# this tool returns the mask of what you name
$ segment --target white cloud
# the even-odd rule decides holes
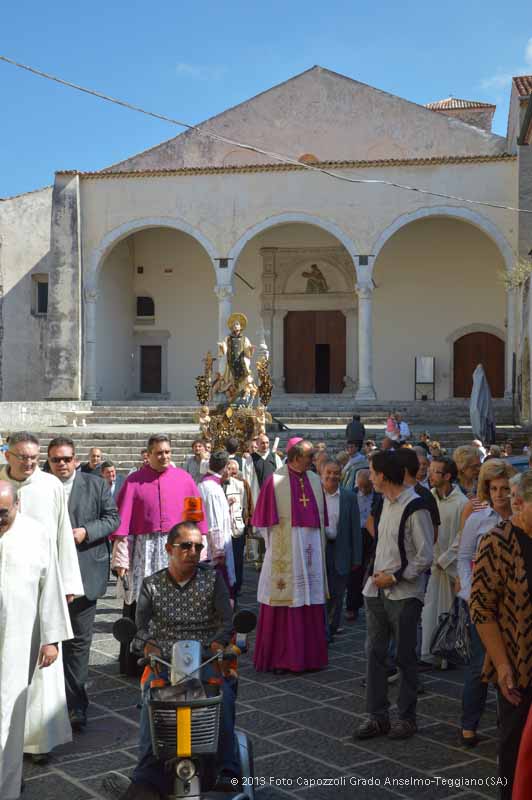
[[[178,76],[190,78],[196,80],[218,80],[222,78],[226,71],[224,67],[213,65],[197,65],[184,62],[176,63],[176,72]]]
[[[500,69],[490,77],[483,79],[480,83],[481,88],[486,89],[499,90],[504,89],[511,85],[512,77],[532,72],[532,37],[530,37],[526,44],[524,54],[524,65],[518,66],[510,71],[506,69]]]
[[[532,66],[532,37],[528,39],[527,45],[525,51],[525,59],[526,63],[528,66]]]

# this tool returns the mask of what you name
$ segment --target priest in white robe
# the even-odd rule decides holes
[[[6,454],[7,465],[0,470],[0,478],[11,482],[18,491],[20,512],[40,523],[55,546],[64,590],[68,601],[84,594],[75,542],[69,517],[65,492],[62,484],[56,477],[39,469],[39,440],[32,434],[27,432],[13,433],[9,438],[9,448]],[[24,751],[43,761],[45,756],[54,748],[73,739],[67,708],[61,651],[57,660],[50,669],[41,670],[37,668],[29,691]]]
[[[433,561],[422,613],[422,637],[421,658],[426,663],[433,663],[437,660],[430,653],[431,640],[441,614],[450,611],[455,597],[455,580],[457,576],[457,561],[461,528],[461,518],[463,510],[468,500],[457,484],[457,470],[454,461],[445,457],[434,457],[429,467],[429,479],[438,507],[440,522],[437,539],[434,545]]]
[[[298,672],[323,668],[328,663],[325,623],[325,604],[327,597],[325,557],[325,528],[328,524],[326,505],[319,477],[309,470],[312,462],[313,450],[310,442],[300,441],[289,448],[287,464],[278,469],[263,485],[252,520],[265,538],[266,553],[258,585],[259,616],[254,654],[254,663],[257,671]]]
[[[222,574],[232,597],[235,580],[235,572],[232,542],[232,526],[228,500],[222,487],[222,483],[227,476],[227,465],[230,457],[226,451],[220,450],[212,454],[210,458],[208,471],[199,484],[198,488],[203,501],[207,527],[207,547],[202,554],[202,559],[208,559],[216,564],[217,569]]]
[[[4,800],[14,800],[20,796],[21,788],[25,721],[28,685],[36,665],[40,673],[53,669],[58,655],[58,643],[73,637],[54,545],[42,527],[31,518],[18,513],[17,492],[11,483],[0,481],[0,772],[0,797]],[[62,714],[62,709],[49,706],[50,713]]]

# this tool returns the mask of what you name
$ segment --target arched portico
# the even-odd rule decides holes
[[[143,369],[159,372],[154,383],[161,387],[153,390],[154,396],[166,397],[175,396],[172,391],[179,382],[173,374],[179,363],[184,383],[193,393],[193,374],[202,353],[194,353],[194,365],[183,364],[183,355],[176,350],[179,340],[185,341],[175,326],[187,327],[186,318],[193,304],[188,296],[197,284],[199,295],[204,297],[204,324],[201,331],[205,342],[195,337],[198,347],[210,348],[217,334],[215,325],[210,329],[216,308],[213,290],[217,275],[213,245],[204,235],[181,220],[163,217],[132,220],[108,233],[90,255],[84,277],[83,296],[84,340],[84,395],[86,399],[96,399],[101,393],[110,399],[125,399],[140,392],[152,392],[143,381]],[[137,317],[135,298],[139,295],[152,297],[155,302],[155,318],[148,320]],[[110,384],[105,376],[113,368],[108,359],[112,356],[116,373]],[[104,340],[112,343],[112,348],[103,344]],[[190,273],[195,275],[194,281],[189,280]]]
[[[291,223],[299,223],[311,225],[326,231],[342,243],[348,253],[352,256],[359,252],[354,240],[349,236],[332,220],[303,212],[288,212],[265,218],[247,229],[232,246],[228,255],[231,274],[233,273],[240,254],[248,242],[260,233],[276,226]]]
[[[276,390],[300,393],[319,392],[354,392],[357,379],[357,307],[355,253],[356,245],[350,237],[333,222],[305,213],[288,213],[266,218],[247,230],[232,247],[230,253],[234,287],[234,301],[244,311],[251,297],[249,288],[240,279],[241,275],[260,297],[257,318],[250,317],[250,332],[255,328],[265,333],[271,354],[273,379]],[[313,269],[317,270],[323,285],[309,286],[307,282]],[[293,380],[295,371],[305,373],[306,381]]]
[[[512,268],[515,256],[511,247],[506,238],[493,222],[483,215],[470,208],[451,206],[436,206],[423,208],[398,216],[391,225],[381,232],[375,241],[372,250],[373,255],[377,258],[380,252],[388,240],[399,230],[409,224],[418,220],[429,218],[444,217],[460,220],[472,224],[492,239],[499,249],[503,258],[508,272]]]
[[[419,220],[439,218],[455,219],[470,224],[486,235],[496,246],[504,263],[505,268],[509,273],[515,262],[515,255],[506,237],[501,231],[489,218],[472,208],[455,206],[436,206],[421,208],[400,216],[378,236],[374,243],[372,250],[376,260],[391,237],[406,226]],[[515,307],[516,303],[515,292],[511,289],[506,289],[506,320],[505,381],[505,397],[511,397],[512,387],[513,354],[515,343],[515,324],[516,314]]]
[[[455,366],[452,353],[454,339],[467,334],[477,333],[486,337],[494,331],[498,340],[512,342],[508,303],[501,277],[511,264],[511,250],[500,233],[487,221],[466,209],[434,208],[402,216],[375,238],[375,254],[371,271],[379,302],[374,306],[375,328],[373,339],[373,355],[380,367],[376,385],[380,398],[406,400],[414,398],[414,356],[422,355],[435,357],[436,373],[436,400],[456,397],[454,369],[457,365],[469,372],[465,350]],[[497,388],[501,375],[506,392],[511,385],[511,358],[501,350],[496,359],[487,359],[491,369],[502,359],[502,367],[496,367]],[[388,358],[396,351],[396,358]]]

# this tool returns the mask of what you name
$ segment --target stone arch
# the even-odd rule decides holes
[[[83,334],[84,356],[83,386],[86,399],[97,399],[100,391],[98,361],[102,348],[96,345],[101,336],[101,327],[97,323],[102,301],[109,302],[109,296],[102,289],[105,267],[109,259],[113,259],[117,250],[126,247],[128,237],[137,234],[151,235],[158,230],[170,235],[185,234],[189,247],[196,247],[201,256],[208,282],[217,283],[218,271],[215,265],[216,252],[210,240],[200,231],[181,219],[173,217],[146,217],[129,221],[108,232],[93,250],[86,262],[83,290]],[[122,339],[123,363],[129,362],[129,355],[133,353],[130,369],[124,366],[116,379],[117,383],[110,389],[109,399],[121,399],[137,393],[140,380],[138,353],[142,353],[142,347],[161,347],[161,390],[158,394],[165,398],[171,385],[175,386],[176,382],[171,370],[175,370],[175,360],[170,352],[172,327],[170,322],[152,324],[152,320],[143,324],[150,325],[140,333],[135,328],[137,321],[132,293],[127,319],[131,340]],[[152,295],[155,307],[161,302]],[[208,315],[210,320],[213,316],[213,308]]]
[[[358,252],[356,243],[333,221],[303,212],[289,212],[266,218],[247,229],[232,247],[228,255],[231,273],[231,278],[235,269],[237,261],[245,245],[258,234],[278,225],[290,223],[298,223],[316,226],[329,233],[342,243],[351,257]],[[353,261],[353,269],[356,266]]]
[[[188,234],[203,246],[210,258],[216,278],[218,280],[218,273],[215,263],[217,255],[214,246],[206,236],[199,230],[180,218],[170,217],[149,217],[131,220],[108,232],[91,252],[87,263],[88,267],[85,274],[84,286],[86,290],[96,290],[101,269],[106,257],[118,243],[132,234],[151,228],[170,228]]]
[[[485,233],[497,246],[502,256],[508,271],[513,267],[515,255],[506,238],[496,225],[486,217],[471,209],[453,206],[439,206],[419,209],[400,216],[382,232],[374,243],[372,250],[376,261],[380,252],[388,240],[399,230],[412,222],[432,217],[448,217],[468,223]]]

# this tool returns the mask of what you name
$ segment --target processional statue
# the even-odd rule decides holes
[[[255,363],[259,379],[258,386],[253,376],[252,361],[256,349],[244,332],[247,326],[247,317],[241,313],[233,313],[228,320],[229,334],[218,344],[217,359],[209,351],[204,359],[204,373],[196,378],[196,392],[200,406],[198,419],[202,433],[213,440],[215,448],[223,445],[227,437],[234,436],[238,439],[243,449],[248,440],[265,431],[266,425],[272,419],[267,410],[272,391],[272,385],[269,369],[269,360],[266,353]],[[214,402],[215,408],[209,408],[209,402]]]
[[[218,375],[213,388],[215,392],[224,393],[230,401],[237,401],[241,405],[249,404],[257,394],[257,388],[252,377],[251,361],[256,348],[244,334],[247,324],[247,319],[244,314],[236,313],[230,316],[228,320],[229,335],[225,337],[223,341],[218,343]]]

